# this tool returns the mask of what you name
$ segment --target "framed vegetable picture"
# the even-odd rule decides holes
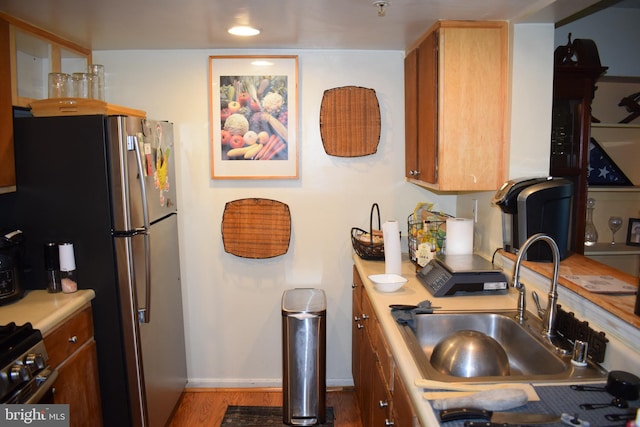
[[[297,137],[298,87],[298,56],[209,56],[210,131],[211,179],[297,179],[299,150]]]

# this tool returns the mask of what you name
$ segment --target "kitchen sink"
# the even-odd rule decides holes
[[[458,382],[549,381],[572,381],[605,378],[608,372],[590,360],[586,366],[577,366],[571,363],[571,342],[562,343],[558,338],[551,342],[541,334],[541,322],[534,314],[526,313],[526,321],[521,325],[516,319],[516,310],[496,312],[451,312],[431,314],[418,314],[414,316],[413,328],[407,325],[399,325],[403,337],[424,378],[441,381]],[[443,370],[431,362],[431,356],[436,345],[458,331],[477,331],[497,341],[508,356],[508,374],[480,376],[457,376]]]

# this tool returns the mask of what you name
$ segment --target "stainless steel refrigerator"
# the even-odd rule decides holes
[[[17,189],[14,215],[26,238],[27,258],[31,267],[26,276],[27,289],[46,289],[43,246],[48,242],[70,242],[74,244],[78,287],[94,289],[96,296],[93,302],[94,330],[97,349],[104,426],[164,426],[185,387],[186,381],[186,363],[178,245],[173,133],[172,123],[122,116],[87,115],[83,116],[14,118]]]

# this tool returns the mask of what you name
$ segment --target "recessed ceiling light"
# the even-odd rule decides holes
[[[229,29],[228,32],[233,35],[240,36],[254,36],[259,34],[260,30],[257,29],[249,26],[236,26]]]

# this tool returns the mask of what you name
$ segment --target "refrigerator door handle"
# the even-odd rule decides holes
[[[138,308],[138,319],[139,323],[149,323],[150,319],[151,282],[151,272],[150,237],[148,231],[150,227],[145,181],[145,176],[142,165],[142,154],[137,136],[128,136],[128,141],[129,149],[133,149],[135,152],[140,186],[143,218],[145,232],[144,233],[144,240],[145,264],[144,268],[145,274],[145,289],[144,306]]]
[[[138,308],[138,323],[150,323],[150,305],[151,283],[151,271],[150,267],[151,263],[150,254],[150,236],[148,232],[144,234],[145,268],[145,305]]]
[[[142,164],[142,154],[140,148],[139,141],[137,136],[127,136],[128,143],[128,147],[130,150],[134,150],[136,158],[136,163],[137,171],[139,178],[141,196],[143,220],[144,226],[148,230],[150,226],[149,213],[145,180],[144,178],[145,176]]]

